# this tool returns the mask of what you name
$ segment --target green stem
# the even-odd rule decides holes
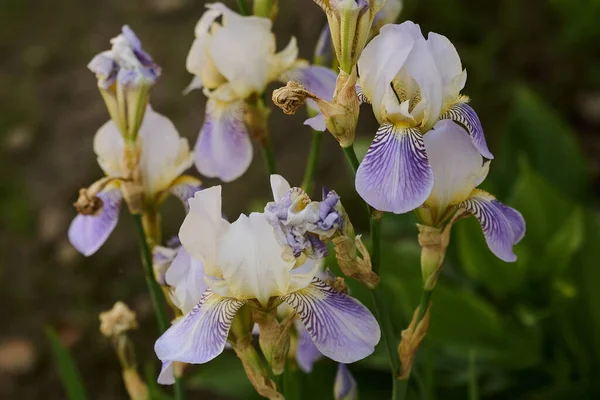
[[[313,131],[313,132],[310,150],[307,162],[304,176],[302,184],[302,188],[309,196],[312,191],[314,183],[313,181],[319,153],[322,135],[322,133],[318,131]]]
[[[273,148],[270,139],[266,139],[261,142],[261,152],[265,163],[266,169],[269,175],[276,174],[276,165],[275,161]]]
[[[422,321],[429,307],[431,298],[433,291],[434,290],[428,290],[424,289],[421,296],[419,308],[419,313],[417,319],[417,325]]]
[[[154,276],[152,257],[150,248],[148,244],[142,222],[142,217],[138,214],[134,214],[133,216],[141,252],[141,257],[145,275],[146,284],[147,284],[160,332],[164,332],[169,326],[167,315],[164,308],[164,299],[162,291]]]
[[[141,253],[141,257],[144,270],[145,280],[148,288],[155,313],[160,333],[166,331],[169,326],[169,321],[164,308],[165,300],[160,286],[156,280],[154,275],[152,255],[143,225],[141,214],[133,214],[133,217]],[[183,383],[181,379],[176,377],[175,386],[175,400],[185,400],[185,391]]]
[[[469,395],[468,400],[479,400],[479,391],[477,378],[476,349],[471,349],[469,353]]]
[[[241,15],[246,15],[244,16],[250,15],[250,11],[246,0],[237,0],[238,7]]]
[[[401,394],[406,391],[403,382],[396,379],[400,374],[400,363],[394,331],[391,319],[389,314],[385,309],[384,303],[379,286],[371,291],[372,296],[375,308],[375,312],[380,325],[384,342],[388,351],[390,365],[392,370],[393,388],[393,400],[400,399]],[[380,262],[381,216],[377,210],[373,210],[367,203],[370,218],[371,240],[372,244],[371,257],[372,268],[375,273],[379,273]],[[360,164],[356,155],[353,145],[343,148],[344,153],[355,174]]]

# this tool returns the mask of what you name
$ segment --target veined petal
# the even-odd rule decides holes
[[[313,342],[311,337],[302,323],[296,320],[295,325],[298,337],[297,339],[296,360],[299,367],[302,371],[308,374],[312,371],[314,363],[324,356],[319,350],[318,350]]]
[[[316,277],[306,288],[283,297],[283,299],[295,309],[306,328],[318,350],[326,356],[338,362],[349,363],[365,358],[373,352],[375,345],[380,341],[380,330],[376,320],[366,307],[356,300],[345,294],[336,292]]]
[[[123,156],[124,144],[124,140],[115,123],[111,120],[103,125],[97,132],[94,138],[94,152],[96,153],[98,163],[107,176],[116,177],[121,177],[125,176],[125,161]]]
[[[98,196],[103,202],[103,206],[98,215],[77,215],[71,223],[68,233],[69,240],[76,249],[85,256],[89,256],[95,253],[105,242],[116,226],[118,220],[122,196],[120,188],[112,188],[99,193]]]
[[[207,290],[197,305],[186,315],[170,327],[156,342],[154,348],[158,358],[162,361],[176,361],[194,364],[200,364],[208,362],[220,354],[224,349],[231,324],[236,313],[246,302],[219,296]]]
[[[187,139],[181,138],[172,122],[166,117],[156,112],[148,105],[139,133],[139,139],[141,143],[140,169],[142,174],[145,191],[148,196],[153,196],[164,190],[168,189],[174,180],[193,164],[193,156],[190,151]]]
[[[475,147],[482,156],[490,160],[494,158],[487,145],[483,129],[480,121],[475,111],[465,102],[463,102],[452,105],[439,119],[450,119],[463,126],[469,134]]]
[[[300,266],[293,269],[290,273],[290,284],[288,288],[288,292],[293,292],[304,288],[310,284],[312,280],[316,275],[319,271],[321,267],[321,262],[322,258],[316,260],[311,258],[307,258],[305,262]],[[327,256],[325,247],[325,253],[322,257]]]
[[[434,175],[434,184],[427,202],[428,205],[437,209],[442,213],[448,205],[457,204],[467,199],[475,187],[483,181],[488,171],[488,166],[479,152],[475,147],[466,131],[460,126],[450,120],[441,120],[423,137],[428,157]]]
[[[423,139],[418,129],[410,128],[401,130],[390,124],[383,124],[379,129],[364,159],[360,165],[356,175],[356,189],[360,196],[369,204],[378,210],[396,213],[404,213],[412,210],[422,205],[429,195],[433,186],[433,174],[427,156]]]
[[[216,186],[199,191],[195,193],[194,197],[189,200],[190,209],[182,224],[179,233],[179,237],[183,246],[186,250],[194,259],[203,263],[206,274],[214,276],[219,276],[220,271],[217,265],[217,259],[218,243],[224,232],[228,229],[229,223],[222,218],[221,203],[221,186]]]
[[[172,183],[169,190],[171,194],[175,196],[181,200],[183,204],[186,211],[189,211],[189,204],[188,200],[193,197],[195,193],[203,188],[201,181],[196,178],[188,175],[184,175],[179,177],[174,181]]]
[[[522,216],[518,211],[499,202],[495,197],[490,194],[480,190],[474,190],[470,198],[461,203],[459,207],[466,210],[475,216],[481,224],[484,235],[489,248],[500,259],[507,262],[514,262],[517,258],[513,251],[513,246],[521,240],[525,232],[525,222]]]
[[[334,386],[334,400],[356,400],[358,397],[357,384],[355,380],[345,364],[339,363],[337,371]]]
[[[171,361],[166,361],[162,363],[161,371],[157,380],[158,383],[164,385],[171,385],[175,383],[174,371],[173,366],[173,362]]]
[[[200,300],[207,288],[204,279],[205,275],[204,271],[204,267],[202,263],[193,259],[185,249],[181,247],[171,264],[166,273],[166,282],[172,289],[172,300],[177,307],[182,310],[183,314],[187,314]]]
[[[235,222],[231,224],[229,229],[221,239],[219,245],[219,267],[231,293],[238,299],[249,299],[256,298],[261,304],[266,305],[270,297],[283,295],[287,293],[290,281],[290,272],[294,265],[295,261],[292,257],[284,260],[282,256],[284,249],[277,240],[274,229],[267,220],[264,214],[253,213],[248,216],[242,214]]]
[[[201,174],[208,177],[216,177],[225,182],[230,182],[241,176],[248,168],[252,160],[253,151],[251,142],[244,119],[245,102],[240,100],[226,103],[211,99],[207,101],[205,120],[195,147],[195,165]]]

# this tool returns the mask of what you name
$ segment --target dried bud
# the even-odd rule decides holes
[[[415,357],[421,343],[427,332],[430,319],[430,307],[427,311],[421,321],[417,322],[420,312],[420,306],[415,311],[409,327],[402,331],[401,338],[402,338],[398,348],[401,365],[401,371],[398,379],[408,379],[410,374]]]
[[[293,115],[299,108],[305,104],[307,99],[317,100],[317,96],[309,91],[302,85],[293,81],[289,81],[286,86],[273,91],[272,98],[275,105],[282,109],[285,114],[289,115]]]
[[[363,283],[368,287],[372,289],[376,287],[379,283],[380,279],[378,275],[372,271],[371,259],[368,251],[361,240],[361,236],[358,235],[353,238],[348,236],[339,236],[332,239],[335,245],[336,257],[341,270],[347,276],[349,276]]]
[[[117,301],[111,310],[99,314],[100,324],[100,332],[106,337],[116,337],[132,329],[137,329],[138,326],[135,313],[123,302]]]
[[[133,400],[150,400],[150,393],[145,383],[143,382],[135,368],[128,368],[123,370],[122,375],[124,383],[130,399]]]
[[[79,214],[86,215],[99,215],[103,207],[103,203],[102,199],[95,195],[91,195],[86,188],[79,189],[79,196],[76,202],[73,204]]]
[[[336,277],[329,273],[326,282],[333,290],[339,293],[349,294],[348,293],[348,287],[343,277]]]
[[[241,361],[249,381],[251,382],[258,394],[271,400],[284,400],[284,398],[281,394],[277,392],[276,384],[270,379],[268,372],[264,367],[263,362],[251,343],[251,336],[249,335],[243,338],[239,338],[233,345],[234,350]]]
[[[285,363],[290,346],[290,329],[295,316],[293,312],[280,324],[276,316],[276,311],[267,313],[257,310],[253,310],[253,315],[254,321],[258,324],[260,333],[259,338],[259,344],[262,351],[275,376],[280,375],[284,372]]]

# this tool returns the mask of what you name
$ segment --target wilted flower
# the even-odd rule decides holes
[[[204,121],[195,150],[196,165],[201,174],[228,182],[236,179],[246,171],[252,159],[251,135],[263,140],[264,133],[260,121],[266,119],[269,110],[249,104],[256,103],[270,82],[279,81],[298,80],[315,91],[331,98],[335,82],[335,74],[327,68],[309,65],[306,61],[298,59],[298,48],[294,37],[282,52],[276,52],[275,37],[271,31],[272,23],[270,19],[253,16],[242,16],[230,10],[221,3],[208,4],[208,9],[197,24],[195,30],[195,39],[187,58],[187,70],[196,76],[186,91],[203,87],[208,99]],[[222,16],[220,24],[214,20]]]
[[[150,88],[156,81],[160,75],[161,69],[153,60],[151,56],[143,50],[141,42],[131,29],[126,24],[122,29],[122,33],[111,40],[112,48],[95,56],[88,65],[89,69],[96,74],[98,81],[98,86],[103,96],[112,119],[125,139],[134,141],[143,118],[148,102],[148,92]]]
[[[376,15],[382,8],[386,0],[314,0],[325,12],[327,17],[333,43],[337,58],[341,68],[345,73],[350,74],[360,55],[368,39],[371,27]]]
[[[499,202],[493,195],[476,188],[487,177],[490,161],[483,157],[464,128],[449,120],[441,120],[423,139],[433,173],[434,183],[431,192],[424,205],[416,211],[423,223],[429,226],[440,227],[448,222],[467,215],[474,215],[481,225],[488,247],[496,256],[504,261],[511,262],[516,260],[516,256],[513,252],[512,247],[521,240],[525,232],[525,221],[518,211]]]
[[[123,334],[128,331],[133,329],[137,329],[138,326],[136,318],[136,314],[124,303],[119,301],[114,304],[113,309],[99,314],[100,324],[101,322],[100,330],[103,335],[107,337],[116,337]]]
[[[429,196],[434,184],[434,177],[424,142],[424,135],[441,119],[450,119],[460,124],[470,136],[475,147],[481,155],[489,159],[493,158],[487,147],[482,127],[477,115],[467,103],[468,98],[459,94],[466,81],[466,72],[462,68],[460,59],[452,43],[445,37],[431,32],[427,40],[422,35],[419,26],[409,21],[399,25],[386,25],[381,29],[381,33],[367,45],[358,63],[360,78],[361,100],[371,103],[376,117],[381,125],[357,173],[356,180],[356,189],[364,200],[378,210],[402,213],[418,208]]]
[[[83,189],[79,197],[90,200],[94,207],[87,207],[80,203],[78,209],[80,213],[73,221],[69,229],[69,239],[78,251],[87,256],[96,252],[106,240],[117,224],[120,208],[124,195],[129,195],[130,184],[140,185],[141,207],[156,207],[161,204],[169,193],[178,196],[187,207],[187,199],[200,187],[200,183],[196,178],[180,175],[193,164],[193,157],[189,149],[187,139],[181,138],[171,121],[148,106],[133,148],[129,147],[112,120],[103,125],[96,134],[94,141],[94,149],[100,166],[107,176],[99,181],[100,185],[93,185],[88,189]],[[134,163],[130,163],[127,156],[132,156]],[[126,150],[132,150],[132,154]]]
[[[357,361],[372,353],[381,336],[376,320],[362,304],[347,295],[336,292],[315,276],[317,264],[309,261],[298,266],[290,247],[279,243],[276,232],[264,214],[256,213],[241,215],[235,223],[229,223],[221,217],[221,187],[217,186],[196,193],[190,201],[190,211],[184,221],[179,234],[183,246],[193,259],[203,263],[207,288],[196,306],[157,340],[155,347],[156,354],[163,362],[176,361],[191,363],[205,363],[216,357],[223,351],[233,319],[243,305],[267,312],[285,302],[295,309],[318,349],[327,356],[337,361],[347,363]]]
[[[340,200],[338,195],[333,191],[324,190],[322,202],[312,201],[306,193],[299,187],[291,188],[288,182],[279,175],[271,175],[271,185],[275,201],[267,204],[265,208],[265,216],[274,228],[280,244],[290,246],[294,257],[299,257],[303,254],[310,258],[319,259],[327,255],[327,250],[325,242],[332,238],[335,233],[341,228],[343,222],[340,210]]]

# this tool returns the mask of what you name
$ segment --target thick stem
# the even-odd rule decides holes
[[[356,155],[353,145],[351,145],[347,147],[342,147],[343,150],[347,160],[355,174],[359,167],[360,163]]]
[[[302,184],[302,189],[310,195],[313,189],[314,183],[314,175],[318,159],[322,135],[321,131],[313,131],[313,132],[310,150],[307,162],[304,176]]]

